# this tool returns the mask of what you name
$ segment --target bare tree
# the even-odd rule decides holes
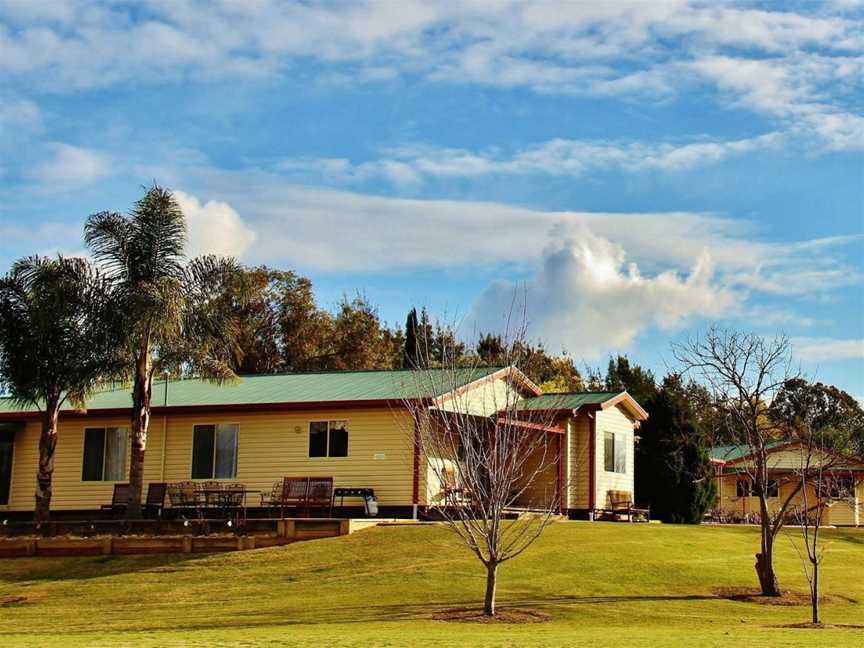
[[[753,334],[711,327],[705,334],[673,346],[673,353],[683,370],[700,379],[710,391],[727,441],[744,446],[746,457],[739,467],[759,501],[760,548],[756,556],[755,568],[763,596],[782,596],[773,562],[774,542],[782,528],[790,505],[801,488],[800,481],[793,479],[788,481],[789,487],[777,506],[771,508],[768,501],[774,489],[782,485],[769,478],[769,452],[778,442],[789,439],[789,430],[768,416],[767,408],[786,382],[798,374],[792,371],[790,343],[784,335],[769,339]]]
[[[848,422],[835,417],[826,417],[818,387],[798,381],[787,386],[772,405],[772,416],[783,422],[798,438],[799,455],[798,464],[793,471],[794,477],[799,483],[800,497],[790,509],[789,517],[797,523],[799,533],[788,535],[801,561],[803,573],[808,583],[811,606],[811,620],[813,624],[821,624],[820,604],[821,568],[828,547],[822,540],[821,531],[831,508],[839,505],[856,506],[855,495],[856,482],[853,467],[860,467],[860,462],[845,455],[852,438]]]
[[[561,494],[566,485],[559,458],[565,447],[564,434],[552,412],[526,409],[524,399],[532,387],[518,370],[525,347],[523,326],[505,345],[504,368],[495,373],[515,388],[511,389],[493,388],[467,391],[461,388],[466,382],[489,373],[473,361],[459,360],[445,351],[437,363],[425,361],[411,372],[414,383],[409,390],[415,394],[444,395],[430,399],[406,397],[404,401],[414,425],[414,452],[418,462],[429,467],[424,470],[427,492],[433,493],[429,507],[461,540],[486,568],[484,615],[495,615],[498,566],[522,553],[538,538],[560,510]],[[521,507],[531,509],[506,520],[510,512]],[[430,345],[420,342],[421,353]]]

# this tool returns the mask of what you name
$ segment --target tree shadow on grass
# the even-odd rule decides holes
[[[186,619],[174,617],[170,621],[170,628],[157,626],[147,627],[138,622],[127,630],[117,628],[116,632],[157,632],[167,630],[178,632],[208,631],[231,629],[248,629],[283,626],[345,624],[357,624],[375,622],[424,621],[435,621],[434,617],[450,610],[461,608],[477,608],[480,604],[478,597],[465,600],[429,601],[419,603],[350,605],[342,606],[317,606],[310,599],[301,607],[274,607],[263,611],[235,612],[230,621],[219,619],[219,602],[214,600],[214,614],[204,622],[201,616]],[[578,596],[518,597],[508,598],[499,602],[498,609],[542,610],[554,621],[554,611],[581,605],[676,601],[717,600],[713,595],[659,596]],[[94,628],[65,628],[63,633],[78,634],[92,634]],[[0,630],[0,637],[9,634]]]
[[[207,553],[196,554],[143,554],[123,556],[118,555],[64,557],[53,557],[45,556],[30,558],[16,558],[2,559],[1,564],[13,565],[13,570],[7,570],[0,578],[0,582],[11,583],[22,583],[57,582],[79,580],[93,580],[118,575],[152,571],[161,574],[190,569],[195,562],[212,555]],[[25,565],[26,569],[15,570],[16,565]]]

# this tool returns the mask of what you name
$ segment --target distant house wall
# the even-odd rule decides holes
[[[145,482],[191,480],[193,436],[193,425],[234,422],[239,426],[236,477],[222,481],[241,482],[249,488],[269,492],[274,481],[284,476],[334,476],[336,486],[373,487],[382,505],[408,506],[412,505],[413,475],[412,421],[405,410],[332,408],[328,410],[183,414],[152,418],[149,431],[144,474]],[[52,506],[55,510],[93,509],[111,501],[113,482],[82,482],[84,429],[90,427],[129,427],[129,418],[90,416],[61,418],[56,454]],[[32,421],[15,433],[13,472],[9,504],[0,510],[33,510],[36,476],[40,422]],[[329,420],[348,421],[348,457],[309,458],[309,422]]]
[[[738,496],[737,483],[740,479],[745,479],[747,475],[743,474],[725,474],[717,478],[717,508],[728,513],[736,513],[741,514],[758,513],[760,509],[759,498],[754,496]],[[861,509],[864,504],[864,476],[859,476],[854,498],[848,501],[839,501],[831,504],[824,519],[825,525],[850,526],[858,526],[862,525]],[[786,473],[770,477],[778,480],[778,496],[768,498],[768,508],[773,515],[797,485],[796,478]],[[801,506],[804,500],[803,494],[799,492],[792,498],[790,507]],[[813,487],[808,485],[808,506],[812,506],[816,499]]]

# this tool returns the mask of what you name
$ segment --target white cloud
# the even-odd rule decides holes
[[[613,348],[627,348],[641,331],[656,325],[665,330],[680,327],[692,316],[716,317],[730,311],[739,296],[731,289],[724,286],[717,276],[709,253],[702,254],[686,275],[667,270],[652,276],[643,276],[636,263],[628,262],[623,247],[596,235],[586,228],[578,237],[565,241],[545,253],[541,269],[524,283],[497,282],[488,288],[475,303],[469,322],[478,331],[501,330],[501,320],[516,299],[526,299],[530,333],[554,350],[564,348],[579,358],[593,359]]]
[[[803,360],[814,361],[859,360],[864,360],[864,339],[842,339],[811,337],[797,337],[791,339],[794,356]]]
[[[783,58],[747,59],[723,55],[704,56],[688,65],[703,78],[731,94],[733,103],[776,118],[799,136],[814,138],[827,150],[864,150],[864,118],[844,106],[843,96],[856,86],[860,87],[864,72],[864,57],[827,56],[811,53],[796,53]],[[832,103],[832,95],[837,95]]]
[[[78,147],[63,143],[56,142],[44,145],[49,158],[34,167],[30,173],[33,178],[42,184],[48,189],[55,185],[66,187],[87,184],[113,174],[116,170],[109,155],[95,150]]]
[[[27,131],[38,129],[41,125],[41,112],[39,108],[33,101],[9,99],[0,103],[0,137],[5,139],[22,130]]]
[[[30,87],[58,91],[132,81],[150,83],[283,74],[301,61],[313,59],[358,82],[381,82],[399,74],[434,81],[511,88],[528,88],[537,92],[637,98],[689,95],[705,80],[720,90],[723,105],[738,105],[777,119],[782,125],[833,150],[857,148],[861,142],[860,109],[849,88],[859,87],[864,63],[864,27],[859,14],[844,3],[771,9],[680,0],[661,2],[566,3],[537,0],[466,0],[456,3],[402,0],[396,12],[391,2],[361,1],[345,4],[290,3],[262,0],[255,3],[153,0],[148,3],[6,3],[0,11],[0,72],[19,77]]]
[[[256,234],[231,206],[224,202],[210,201],[203,204],[194,196],[181,191],[173,191],[174,195],[187,220],[188,238],[187,255],[191,257],[206,254],[225,256],[243,257],[256,238]]]
[[[237,172],[200,168],[167,181],[204,197],[230,204],[259,236],[248,257],[271,264],[288,263],[305,271],[384,272],[417,268],[481,268],[487,271],[506,266],[511,272],[536,268],[545,249],[575,238],[585,229],[624,248],[646,273],[689,272],[707,249],[719,280],[748,294],[759,293],[821,297],[840,287],[861,283],[862,277],[847,260],[844,247],[860,242],[860,238],[843,236],[799,242],[777,243],[764,241],[753,225],[745,220],[700,213],[615,213],[540,210],[497,203],[459,200],[413,200],[293,185],[282,175],[259,171]]]
[[[477,177],[491,175],[541,175],[578,177],[592,171],[615,170],[634,173],[652,171],[674,172],[715,163],[728,157],[777,146],[785,140],[781,133],[768,133],[756,137],[726,141],[700,141],[683,144],[595,142],[563,139],[554,139],[509,155],[493,150],[474,152],[462,149],[442,149],[420,146],[399,148],[386,151],[381,159],[358,163],[342,158],[289,159],[281,162],[278,168],[301,177],[313,177],[328,181],[355,182],[378,177],[399,184],[414,184],[426,177]]]

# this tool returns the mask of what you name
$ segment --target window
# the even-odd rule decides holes
[[[314,421],[310,423],[309,446],[309,457],[348,457],[348,426],[347,421]]]
[[[604,432],[604,471],[626,474],[626,445],[624,442],[624,435],[618,435],[608,432]]]
[[[236,477],[237,463],[237,451],[239,426],[235,424],[218,424],[214,425],[194,425],[193,438],[192,479],[228,479]]]
[[[737,482],[736,489],[737,497],[755,497],[757,494],[755,487],[752,481],[749,477],[740,477]],[[768,480],[766,489],[768,498],[775,498],[779,497],[779,483],[775,480]]]
[[[854,498],[855,488],[855,481],[852,477],[848,476],[825,475],[817,485],[820,496],[825,499],[837,500],[841,500]]]
[[[84,432],[84,452],[82,474],[82,481],[123,481],[126,477],[126,464],[128,433],[127,428],[86,428]]]

